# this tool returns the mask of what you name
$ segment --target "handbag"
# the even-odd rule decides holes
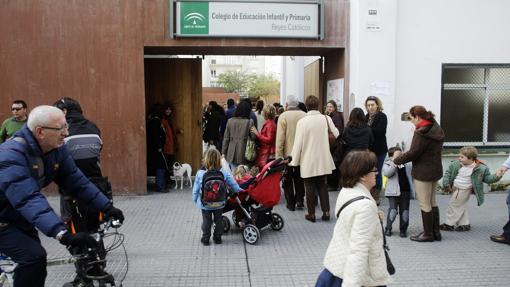
[[[383,238],[383,248],[385,255],[387,270],[390,275],[394,275],[396,271],[396,270],[390,259],[388,252],[390,250],[387,244],[383,226],[382,220],[380,220],[382,230]],[[359,200],[365,199],[369,199],[368,197],[364,196],[360,196],[353,198],[346,202],[340,209],[337,214],[337,218],[339,218],[339,216],[342,210],[347,206],[353,202]]]
[[[250,132],[250,128],[251,118],[248,122],[248,137],[246,143],[246,147],[244,156],[247,161],[251,161],[255,160],[256,156],[256,145],[255,141],[251,139]]]
[[[329,146],[331,147],[335,146],[336,142],[336,138],[332,132],[329,126],[329,121],[328,123],[327,116],[325,115],[323,115],[327,118],[325,118],[327,123],[328,131],[328,138]]]

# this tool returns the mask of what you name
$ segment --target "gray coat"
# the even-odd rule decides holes
[[[249,163],[245,158],[246,141],[249,135],[254,141],[257,137],[249,131],[254,124],[253,121],[245,118],[234,117],[228,120],[226,128],[224,135],[222,149],[222,153],[227,161],[227,162],[237,164],[245,164]]]
[[[400,196],[400,189],[397,168],[396,164],[392,160],[388,158],[384,163],[382,170],[382,173],[387,179],[385,191],[385,197],[394,196]],[[411,198],[414,198],[415,191],[414,190],[414,186],[411,174],[412,167],[411,163],[405,163],[405,167],[407,178],[409,182],[410,188]]]

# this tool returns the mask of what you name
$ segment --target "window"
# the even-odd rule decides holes
[[[212,65],[216,64],[216,59],[212,59],[211,62],[211,64],[214,64]]]
[[[510,64],[469,65],[453,64],[443,64],[442,79],[441,115],[441,125],[446,133],[445,146],[462,146],[466,145],[487,146],[499,146],[510,145],[510,102]]]
[[[216,70],[212,70],[210,71],[211,73],[211,77],[216,77]]]

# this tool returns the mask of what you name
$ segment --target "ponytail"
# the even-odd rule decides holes
[[[431,111],[427,111],[425,107],[418,105],[416,105],[411,108],[409,112],[413,117],[416,117],[417,116],[425,120],[429,121],[433,121],[435,117],[435,116]]]

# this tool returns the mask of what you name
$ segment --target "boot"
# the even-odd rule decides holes
[[[440,231],[440,226],[439,222],[440,222],[439,208],[436,206],[437,207],[432,207],[433,219],[433,232],[434,240],[437,241],[441,241],[442,239]]]
[[[415,236],[411,236],[410,238],[412,241],[423,242],[432,242],[434,241],[433,230],[433,215],[432,211],[428,212],[424,212],[423,209],[421,212],[422,216],[422,220],[423,224],[424,232],[421,233]]]

